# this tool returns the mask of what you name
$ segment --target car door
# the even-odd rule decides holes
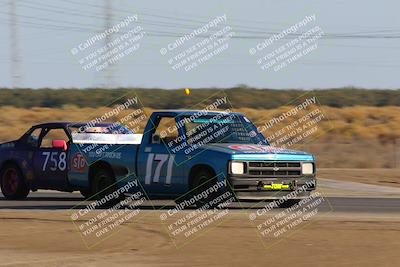
[[[172,116],[164,116],[156,119],[155,125],[150,134],[145,136],[149,136],[150,140],[143,140],[144,145],[140,146],[138,165],[140,176],[139,178],[142,185],[148,194],[160,197],[165,196],[178,195],[186,191],[184,180],[184,164],[179,164],[184,156],[180,151],[174,151],[169,144],[174,143],[179,136],[178,130],[176,128],[176,119]]]
[[[69,184],[67,179],[68,171],[68,148],[69,138],[65,129],[56,127],[54,128],[43,128],[40,138],[38,148],[35,150],[33,159],[34,163],[34,169],[37,187],[44,189],[68,190]],[[65,142],[65,146],[62,146],[63,142]]]

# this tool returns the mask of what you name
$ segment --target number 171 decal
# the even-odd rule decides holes
[[[161,170],[165,163],[166,162],[168,161],[167,166],[167,172],[165,182],[165,184],[169,185],[171,184],[172,172],[172,168],[175,156],[176,155],[162,154],[158,154],[150,153],[147,160],[146,169],[145,184],[151,184],[151,177],[153,177],[153,182],[158,184],[161,173]],[[158,163],[156,167],[153,176],[153,161],[158,161]]]

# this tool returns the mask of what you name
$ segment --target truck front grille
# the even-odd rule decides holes
[[[258,177],[284,178],[292,178],[301,176],[301,162],[260,162],[252,161],[247,163],[247,174],[251,176]]]

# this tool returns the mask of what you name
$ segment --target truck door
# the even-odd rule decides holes
[[[67,180],[68,168],[68,148],[69,138],[66,132],[63,128],[43,128],[39,142],[39,145],[34,154],[33,160],[36,184],[39,188],[61,190],[68,190],[69,185]]]
[[[164,116],[155,119],[154,126],[150,133],[145,134],[144,137],[150,140],[143,140],[138,155],[138,169],[140,175],[139,179],[147,194],[154,195],[161,197],[164,195],[178,195],[185,192],[184,176],[184,164],[177,164],[183,161],[184,155],[181,151],[173,150],[171,144],[173,144],[179,137],[178,129],[176,127],[176,119],[172,116]]]

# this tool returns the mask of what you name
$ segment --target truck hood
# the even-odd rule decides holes
[[[226,143],[219,143],[217,144],[209,144],[205,147],[207,149],[224,153],[230,154],[232,159],[239,160],[274,160],[313,161],[314,159],[313,155],[302,151],[298,151],[294,150],[275,147],[267,145],[240,144]]]

